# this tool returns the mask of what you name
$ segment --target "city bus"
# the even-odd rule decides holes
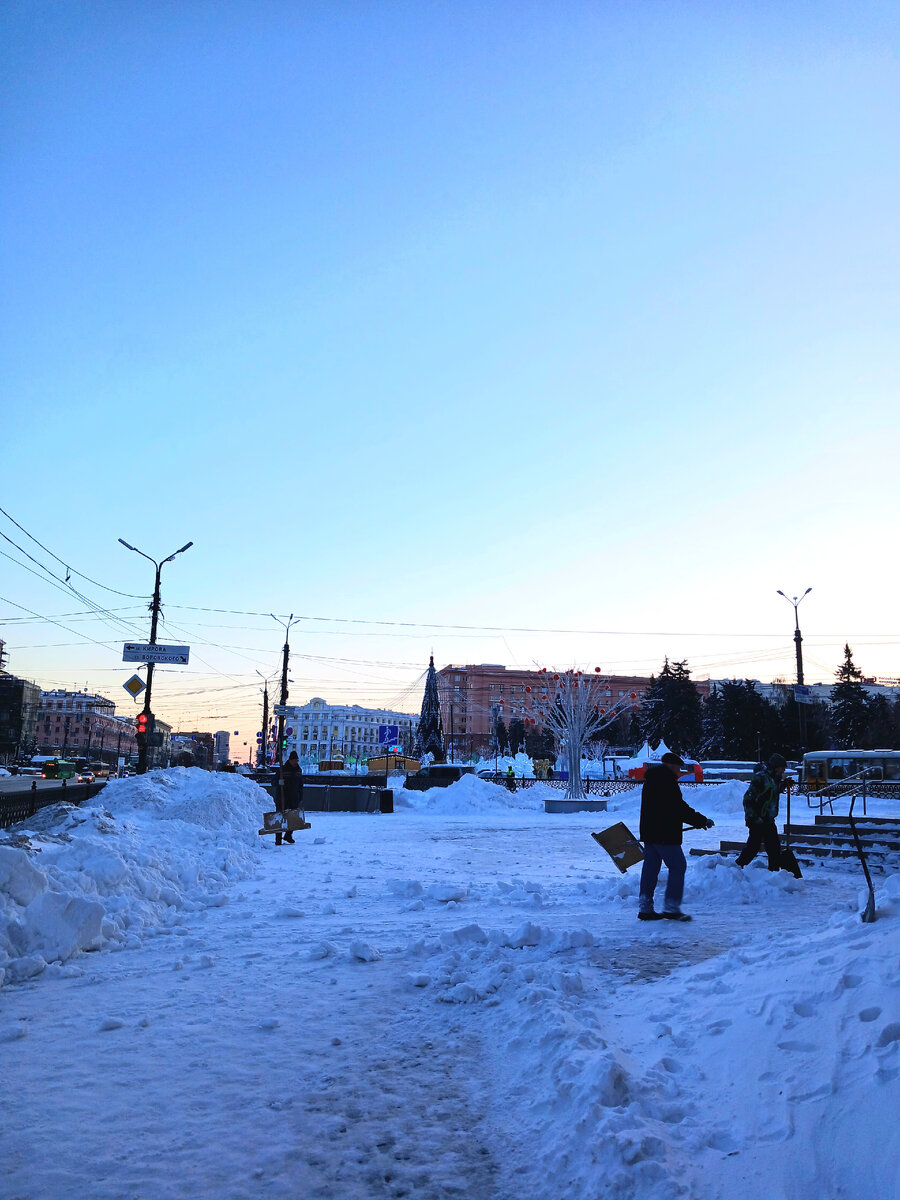
[[[847,749],[809,752],[803,756],[802,779],[807,791],[816,791],[831,783],[838,782],[866,771],[870,780],[895,784],[900,790],[900,750],[865,750]]]
[[[44,779],[71,779],[75,777],[77,769],[75,763],[71,761],[57,759],[51,761],[45,762],[42,767],[42,775]]]

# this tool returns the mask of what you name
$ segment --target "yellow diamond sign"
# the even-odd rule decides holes
[[[135,699],[145,688],[145,684],[141,678],[135,674],[123,684],[124,689]]]

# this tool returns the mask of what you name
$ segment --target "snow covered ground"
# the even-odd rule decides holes
[[[880,876],[877,923],[861,925],[860,870],[854,863],[812,866],[801,881],[755,864],[743,872],[716,858],[690,859],[684,907],[696,917],[690,925],[636,921],[637,869],[621,877],[588,832],[623,818],[636,830],[639,792],[613,798],[610,815],[546,816],[539,787],[514,794],[469,776],[445,791],[397,795],[394,815],[311,814],[312,828],[281,848],[255,834],[268,798],[244,778],[177,769],[110,784],[92,808],[46,810],[0,840],[0,1050],[7,1102],[0,1138],[0,1195],[15,1200],[197,1197],[445,1198],[465,1194],[477,1200],[594,1200],[892,1198],[900,1195],[900,878]],[[687,847],[742,836],[739,783],[689,792],[688,801],[718,822],[714,831],[686,834]]]

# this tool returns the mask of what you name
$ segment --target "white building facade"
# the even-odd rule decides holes
[[[304,706],[287,706],[284,727],[292,732],[286,735],[286,754],[295,749],[300,758],[318,761],[332,760],[335,754],[341,753],[349,760],[366,759],[377,754],[382,748],[379,743],[379,728],[383,726],[398,726],[397,742],[411,751],[419,716],[385,709],[369,709],[354,705],[330,705],[322,698],[314,697]]]

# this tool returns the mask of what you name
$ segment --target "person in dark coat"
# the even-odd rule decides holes
[[[738,866],[743,867],[751,862],[760,851],[761,845],[765,845],[769,871],[780,870],[781,849],[776,823],[779,810],[779,796],[785,785],[783,777],[787,762],[780,754],[772,754],[765,767],[761,764],[756,768],[743,799],[745,822],[748,828],[748,838],[736,861]]]
[[[302,804],[303,788],[302,771],[296,751],[292,751],[286,762],[279,768],[276,792],[277,796],[276,803],[277,810],[283,814],[289,810],[299,810]],[[284,835],[284,841],[291,844],[295,843],[290,829]],[[276,832],[275,839],[276,845],[282,844],[282,832]]]
[[[668,919],[688,922],[691,917],[681,911],[686,862],[682,847],[682,824],[704,829],[712,828],[715,823],[691,808],[684,800],[678,782],[679,775],[686,765],[676,753],[663,754],[660,765],[647,768],[641,797],[640,836],[644,849],[644,861],[641,875],[638,918],[642,920]],[[653,900],[660,870],[664,862],[668,870],[663,913],[655,912]]]

